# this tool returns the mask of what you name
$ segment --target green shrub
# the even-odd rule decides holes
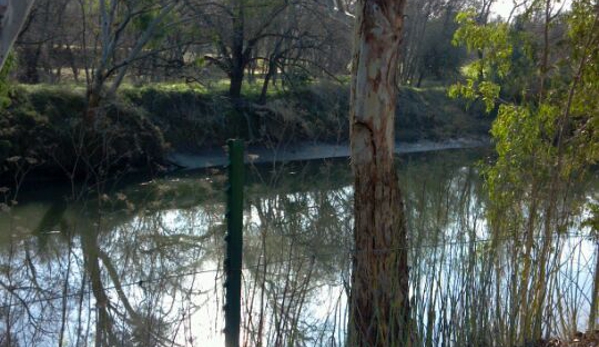
[[[31,89],[17,88],[12,97],[10,107],[0,110],[0,175],[5,178],[14,175],[17,168],[26,169],[30,166],[46,175],[54,175],[76,173],[101,167],[106,171],[128,167],[137,167],[160,162],[165,154],[166,147],[160,130],[147,118],[144,110],[121,100],[115,100],[104,105],[102,115],[91,131],[81,122],[86,108],[85,96],[81,93],[53,88],[37,88]]]

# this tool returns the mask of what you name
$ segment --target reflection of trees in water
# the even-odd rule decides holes
[[[589,310],[589,296],[592,286],[593,265],[597,256],[593,244],[583,237],[589,232],[581,226],[580,202],[585,200],[592,182],[571,188],[567,197],[560,201],[561,217],[553,221],[552,229],[557,234],[548,240],[544,235],[545,225],[540,225],[533,235],[523,233],[521,221],[505,220],[505,225],[510,224],[515,228],[498,232],[488,226],[489,205],[482,182],[473,166],[459,167],[448,170],[441,165],[431,167],[441,169],[444,173],[407,174],[403,181],[413,186],[408,197],[411,227],[411,231],[421,235],[412,235],[412,282],[414,297],[415,316],[420,337],[425,345],[434,346],[450,342],[456,345],[489,346],[519,346],[532,329],[538,329],[544,336],[569,335],[572,331],[585,329]],[[426,247],[432,242],[439,242],[441,247]],[[527,241],[532,242],[530,247],[524,246]],[[531,266],[525,271],[527,261]]]
[[[3,253],[0,280],[7,281],[6,287],[13,290],[3,292],[2,298],[4,324],[0,326],[7,336],[15,336],[9,345],[30,346],[50,345],[62,340],[66,345],[129,346],[154,346],[171,345],[174,337],[182,332],[185,316],[199,309],[191,298],[201,294],[196,283],[197,271],[203,260],[215,250],[212,225],[222,218],[222,204],[211,207],[169,210],[153,212],[142,209],[134,211],[82,211],[76,218],[64,219],[54,225],[69,223],[70,234],[64,228],[60,234],[40,234],[36,237],[14,242]]]
[[[30,219],[43,228],[33,229],[35,237],[17,239],[1,248],[0,264],[0,346],[9,346],[82,345],[151,346],[198,345],[212,340],[203,335],[220,335],[222,292],[219,269],[223,255],[223,215],[222,176],[215,172],[129,186],[120,193],[100,198],[98,203],[51,207],[56,212],[21,214],[21,224]],[[272,174],[266,169],[256,169],[248,183],[245,222],[243,342],[246,346],[327,345],[344,342],[347,291],[351,254],[352,200],[351,179],[346,162],[311,163],[284,166]],[[489,233],[485,212],[488,203],[480,177],[469,152],[460,151],[402,157],[405,169],[400,174],[405,193],[410,235],[412,308],[418,336],[424,346],[450,345],[495,346],[505,344],[512,334],[518,334],[518,320],[512,319],[530,307],[518,304],[523,287],[533,288],[539,272],[523,279],[521,238]],[[555,238],[548,259],[546,304],[564,314],[542,317],[543,327],[553,333],[584,324],[593,271],[596,256],[580,239]],[[531,254],[533,264],[545,248],[540,243]],[[575,216],[569,216],[569,230],[580,230]],[[61,230],[61,234],[47,234],[52,230]],[[16,206],[12,216],[20,216]],[[573,191],[572,200],[581,198]]]
[[[258,265],[249,269],[252,280],[246,282],[245,291],[246,295],[245,318],[246,346],[274,346],[311,344],[318,345],[327,344],[338,325],[330,323],[329,310],[341,309],[340,303],[335,301],[343,294],[342,282],[348,279],[348,251],[350,247],[351,227],[351,189],[347,188],[349,177],[346,167],[326,166],[315,175],[308,164],[302,171],[292,171],[294,178],[287,183],[281,182],[262,194],[250,194],[249,204],[249,216],[245,234],[246,263]],[[315,304],[319,301],[324,290],[337,295],[322,301],[324,305],[331,306],[323,313],[315,312]],[[303,183],[300,188],[295,185],[298,181]],[[259,191],[265,189],[261,187],[251,187]]]

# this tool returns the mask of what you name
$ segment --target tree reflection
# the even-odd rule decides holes
[[[23,202],[0,215],[0,226],[12,234],[0,246],[0,346],[189,346],[222,345],[222,272],[224,224],[224,179],[220,171],[187,174],[127,185],[121,189],[74,201]],[[476,163],[481,154],[465,151],[403,156],[405,170],[400,172],[410,233],[411,297],[418,342],[421,346],[501,346],[513,340],[523,315],[532,317],[539,312],[520,304],[522,299],[535,301],[531,293],[540,280],[546,280],[544,309],[557,306],[563,314],[541,317],[542,328],[551,335],[586,324],[596,254],[595,245],[581,238],[555,237],[549,248],[541,241],[529,252],[531,272],[524,271],[523,250],[526,237],[493,233],[488,227],[488,200]],[[254,168],[248,181],[244,231],[243,346],[328,346],[345,344],[347,294],[350,276],[352,212],[351,176],[345,160],[281,165],[274,173],[265,167]],[[587,230],[579,226],[585,214],[569,214],[566,229],[583,233]],[[544,276],[533,266],[544,253],[548,266]],[[589,190],[588,184],[571,193],[571,200],[580,200]]]

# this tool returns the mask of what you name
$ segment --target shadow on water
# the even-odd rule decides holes
[[[59,189],[40,191],[13,207],[4,206],[0,219],[0,346],[223,346],[222,284],[224,191],[226,179],[222,170],[210,169],[125,185],[120,189],[67,203]],[[345,159],[250,167],[246,187],[244,245],[242,346],[344,346],[352,248],[352,177]],[[415,325],[420,346],[505,346],[511,335],[518,334],[518,322],[509,318],[518,316],[529,307],[517,305],[522,271],[518,266],[521,244],[516,239],[490,233],[486,215],[488,200],[476,164],[488,153],[478,150],[459,150],[401,156],[399,165],[410,229],[411,297]],[[580,225],[587,212],[582,210],[570,220],[568,231],[553,239],[548,262],[546,306],[555,314],[541,317],[544,333],[551,336],[586,329],[597,254],[595,244],[586,237],[590,231]],[[596,182],[587,182],[577,187],[570,198],[581,202],[596,197]],[[540,246],[529,256],[539,258]],[[526,281],[532,292],[535,283]]]

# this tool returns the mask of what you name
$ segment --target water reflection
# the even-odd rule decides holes
[[[225,181],[222,172],[215,170],[126,185],[121,189],[74,201],[58,197],[68,192],[52,191],[50,199],[39,192],[4,211],[0,218],[0,288],[0,346],[223,346],[222,279],[224,197],[222,193]],[[352,198],[351,177],[346,160],[292,164],[272,170],[268,167],[251,168],[246,191],[242,345],[246,346],[331,346],[344,345],[351,255]],[[512,316],[525,308],[516,305],[521,274],[518,256],[521,243],[513,239],[490,234],[485,215],[487,200],[475,163],[483,154],[476,151],[452,151],[401,157],[400,174],[406,200],[410,233],[411,291],[414,320],[422,346],[503,346],[511,334],[519,334]],[[581,215],[571,221],[569,232],[553,240],[545,305],[555,308],[555,315],[541,318],[545,330],[552,335],[586,327],[597,246],[585,238],[586,229],[580,227]],[[579,188],[578,200],[595,191],[591,182]],[[540,245],[532,256],[539,257]]]

